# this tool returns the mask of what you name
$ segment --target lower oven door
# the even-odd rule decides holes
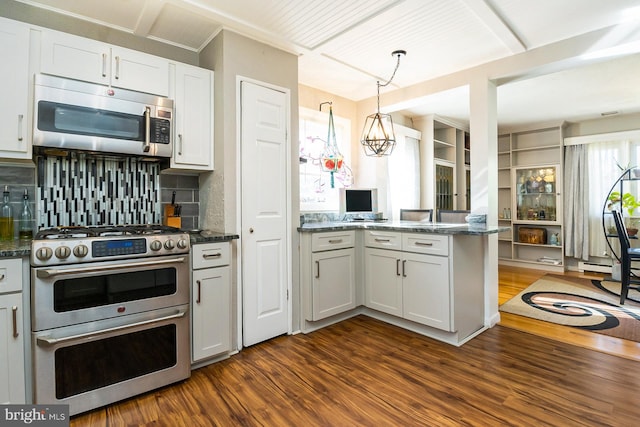
[[[149,311],[162,307],[170,307],[189,303],[189,255],[169,256],[68,265],[32,268],[32,296],[31,301],[32,331],[38,331],[51,329]]]
[[[34,404],[69,404],[71,415],[96,408],[190,377],[190,353],[188,304],[111,319],[32,333],[32,341],[34,372]]]

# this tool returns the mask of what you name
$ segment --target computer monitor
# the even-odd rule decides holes
[[[342,214],[374,214],[378,212],[378,206],[377,189],[370,189],[342,188],[340,192],[340,210]]]

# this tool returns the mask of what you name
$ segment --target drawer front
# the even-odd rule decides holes
[[[407,234],[403,233],[403,238],[402,247],[403,251],[435,255],[444,256],[449,256],[449,236],[445,235],[429,234]]]
[[[388,249],[395,250],[402,250],[402,240],[401,233],[395,232],[390,232],[374,230],[365,230],[365,246],[368,247]]]
[[[354,229],[349,231],[319,233],[314,233],[312,236],[312,252],[316,252],[337,249],[353,247],[355,244],[355,233]]]
[[[22,259],[4,259],[0,260],[0,293],[14,292],[22,290]]]
[[[230,261],[230,247],[229,242],[218,242],[214,243],[205,243],[192,245],[192,267],[194,270],[198,269],[222,266],[225,265],[229,265]]]

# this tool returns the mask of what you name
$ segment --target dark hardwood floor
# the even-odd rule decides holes
[[[360,316],[306,335],[284,336],[247,348],[229,359],[194,371],[189,380],[75,417],[70,426],[414,426],[500,426],[632,426],[640,419],[640,365],[636,361],[499,325],[483,333],[461,347],[448,345],[364,316]]]

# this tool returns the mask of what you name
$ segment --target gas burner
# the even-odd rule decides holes
[[[57,227],[41,230],[35,235],[35,240],[52,239],[86,238],[89,237],[115,237],[120,236],[143,235],[175,234],[182,232],[178,228],[166,226],[158,224],[134,224],[130,225],[102,226],[65,226]]]
[[[89,227],[77,226],[63,226],[40,230],[35,237],[36,240],[47,239],[55,239],[78,238],[94,237],[97,236],[95,230]]]

